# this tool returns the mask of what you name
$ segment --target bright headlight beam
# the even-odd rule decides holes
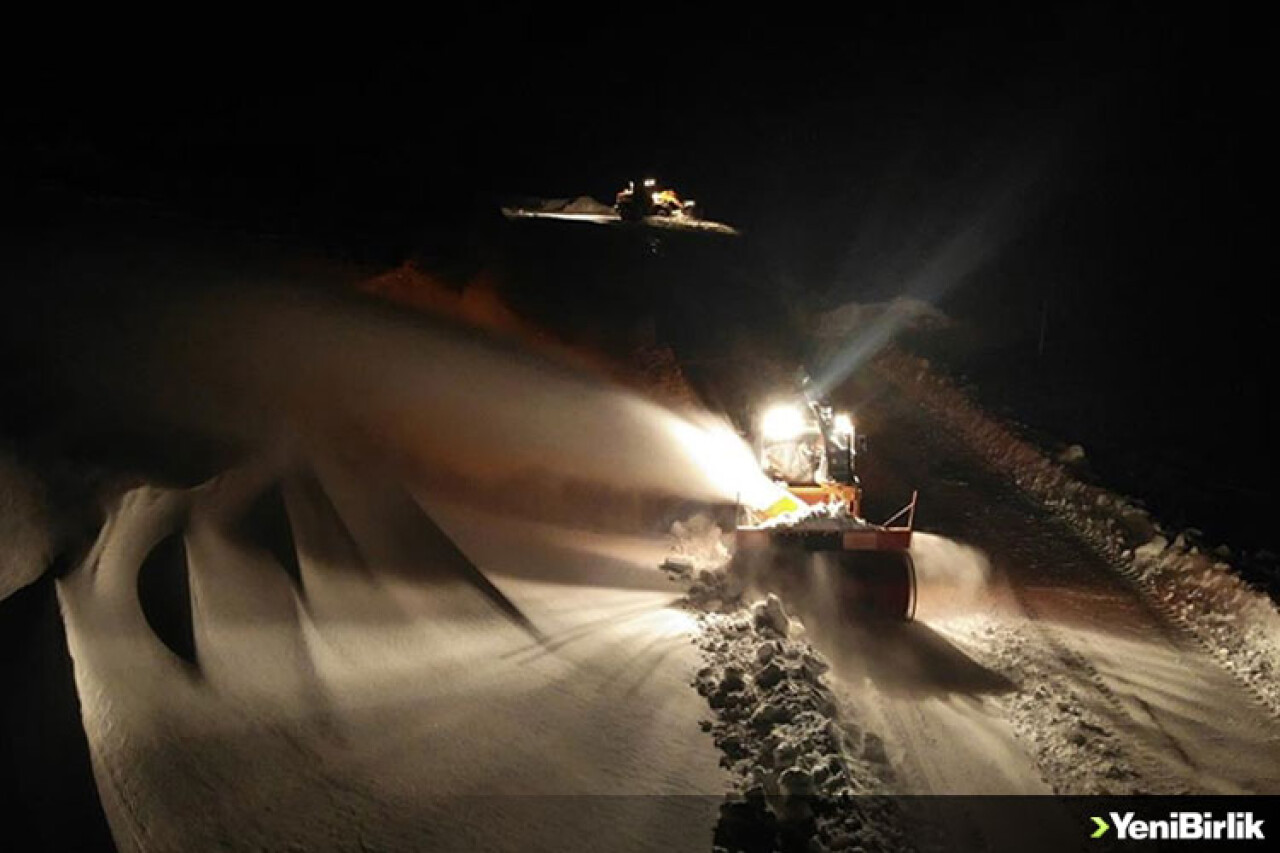
[[[778,441],[795,439],[805,432],[807,427],[804,416],[797,405],[781,404],[772,407],[765,411],[761,421],[761,430],[763,438],[768,441]]]

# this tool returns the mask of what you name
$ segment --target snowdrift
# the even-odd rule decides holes
[[[687,686],[696,668],[692,618],[671,608],[672,590],[656,566],[662,541],[581,535],[442,504],[372,465],[329,457],[244,466],[193,490],[136,489],[114,510],[86,564],[58,583],[95,772],[114,835],[121,850],[416,848],[459,845],[495,849],[705,849],[715,815],[715,797],[725,787],[713,747],[697,726],[700,700]],[[574,808],[530,797],[578,797]]]

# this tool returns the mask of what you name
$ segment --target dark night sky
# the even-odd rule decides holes
[[[928,234],[947,235],[979,221],[1002,246],[1022,236],[1044,217],[1062,216],[1058,262],[1107,252],[1102,274],[1121,278],[1153,268],[1170,244],[1213,243],[1203,257],[1213,257],[1236,223],[1249,227],[1248,190],[1261,149],[1256,112],[1263,93],[1261,35],[1246,22],[1177,17],[1159,9],[1112,12],[1108,5],[1053,11],[1040,6],[1020,11],[855,14],[846,19],[694,18],[688,16],[549,20],[544,13],[484,14],[362,42],[304,37],[122,43],[106,37],[17,63],[9,114],[24,176],[112,194],[142,196],[257,226],[315,228],[334,238],[362,238],[367,227],[393,230],[452,216],[458,201],[493,193],[608,195],[635,169],[654,169],[718,216],[748,228],[771,252],[780,271],[816,292],[866,285],[866,253],[927,253]],[[1127,246],[1116,249],[1105,236],[1111,228],[1126,231]]]
[[[1045,298],[1050,300],[1051,381],[1098,384],[1096,429],[1125,430],[1106,418],[1106,400],[1134,394],[1165,412],[1171,445],[1212,458],[1227,445],[1268,446],[1272,430],[1267,344],[1275,334],[1274,313],[1249,303],[1250,288],[1275,278],[1262,263],[1262,184],[1271,169],[1262,112],[1269,103],[1264,26],[1228,11],[1181,15],[1161,5],[1112,4],[935,13],[922,10],[716,16],[671,15],[637,6],[589,20],[544,12],[496,13],[321,37],[300,26],[287,36],[216,32],[184,29],[183,37],[120,40],[97,32],[8,59],[10,163],[22,191],[55,185],[85,195],[133,197],[254,231],[291,232],[330,250],[394,257],[426,233],[454,234],[459,211],[491,210],[495,194],[608,196],[636,169],[652,170],[703,204],[708,214],[743,227],[779,285],[828,303],[910,291],[940,299],[950,311],[980,322],[1008,358],[1027,359]],[[9,193],[9,214],[21,216],[20,193]]]

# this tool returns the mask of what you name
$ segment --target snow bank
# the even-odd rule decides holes
[[[874,363],[875,369],[998,470],[1009,476],[1024,492],[1066,522],[1138,586],[1170,620],[1186,630],[1254,693],[1272,712],[1280,715],[1280,612],[1264,593],[1248,585],[1221,550],[1209,554],[1196,530],[1182,531],[1175,536],[1133,500],[1079,480],[1065,463],[1053,459],[971,401],[960,389],[931,369],[928,361],[892,348],[883,352]]]
[[[644,222],[651,227],[675,231],[695,231],[715,233],[727,236],[735,236],[739,234],[738,230],[727,224],[710,220],[681,217],[649,216],[645,218]]]
[[[748,605],[742,597],[746,586],[729,561],[719,528],[702,516],[673,525],[673,556],[664,567],[683,579],[691,579],[686,601],[699,613],[698,645],[707,664],[698,671],[693,685],[706,700],[715,717],[702,723],[722,753],[721,764],[731,772],[733,789],[722,808],[714,844],[721,850],[759,849],[771,837],[785,849],[825,850],[904,850],[901,815],[890,801],[867,795],[887,793],[886,778],[891,776],[881,738],[841,714],[835,696],[823,679],[830,665],[805,637],[804,626],[790,617],[775,594]]]
[[[580,196],[562,205],[561,212],[582,214],[601,215],[610,215],[615,213],[612,206],[603,203],[589,196]]]
[[[0,544],[0,600],[37,579],[52,559],[54,547],[52,528],[44,488],[39,479],[4,451],[0,449]]]

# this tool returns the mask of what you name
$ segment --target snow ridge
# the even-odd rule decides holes
[[[1268,596],[1245,582],[1221,550],[1207,554],[1197,531],[1185,530],[1170,538],[1170,532],[1130,499],[1079,480],[1069,470],[976,405],[953,383],[932,369],[929,361],[890,347],[878,355],[873,365],[884,377],[972,448],[996,470],[1008,475],[1023,492],[1068,524],[1112,563],[1121,574],[1131,580],[1171,623],[1185,631],[1245,685],[1253,696],[1275,715],[1280,716],[1280,613]]]
[[[743,598],[745,584],[734,569],[719,528],[703,516],[673,525],[673,556],[663,566],[675,579],[688,582],[686,605],[699,612],[698,645],[706,661],[692,684],[707,700],[715,718],[701,723],[723,754],[720,763],[733,774],[734,788],[723,805],[714,843],[718,851],[757,849],[763,838],[773,837],[779,849],[818,853],[841,850],[908,850],[898,808],[885,797],[891,775],[881,738],[841,715],[834,695],[823,679],[830,665],[805,637],[803,625],[788,616],[780,600],[772,594],[748,607]]]

